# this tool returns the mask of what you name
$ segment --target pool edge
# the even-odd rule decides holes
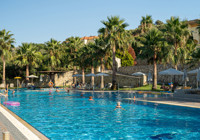
[[[49,138],[42,133],[27,122],[13,112],[3,105],[1,103],[0,106],[1,107],[9,114],[13,117],[20,123],[35,135],[40,139],[43,140],[50,140]],[[17,126],[12,123],[14,122],[11,122],[11,120],[7,117],[9,116],[7,116],[1,111],[5,117],[15,126]],[[20,129],[16,127],[18,130]],[[24,135],[23,131],[22,134]],[[30,137],[29,139],[31,139]]]

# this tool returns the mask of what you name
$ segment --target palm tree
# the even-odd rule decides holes
[[[78,52],[77,54],[79,47],[80,49],[83,45],[83,41],[78,37],[69,37],[71,38],[67,38],[65,41],[67,47],[68,47],[71,58],[72,61],[71,61],[73,64],[73,70],[73,74],[76,74],[76,67],[75,62],[74,64],[73,61],[75,59],[76,59]],[[73,82],[75,85],[76,81],[76,77],[73,77]]]
[[[196,48],[196,50],[195,48],[192,54],[191,53],[191,57],[188,61],[188,65],[189,63],[190,67],[198,66],[200,62],[200,48]]]
[[[2,82],[4,85],[5,87],[6,85],[5,77],[6,73],[5,67],[6,65],[6,60],[10,53],[11,49],[12,47],[13,49],[14,38],[12,36],[14,35],[9,33],[11,32],[9,31],[7,31],[4,29],[0,31],[0,54],[3,64],[3,75]]]
[[[157,29],[155,28],[153,28],[146,33],[148,34],[145,34],[143,40],[141,42],[144,46],[142,47],[142,51],[140,55],[140,57],[144,59],[148,59],[149,61],[153,61],[153,85],[152,89],[156,89],[157,87],[157,63],[160,58],[159,58],[163,45],[162,45],[164,40],[163,39],[163,33]]]
[[[152,27],[153,21],[151,16],[150,15],[146,15],[146,17],[142,16],[142,19],[140,23],[141,25],[142,30],[140,31],[143,33],[147,31],[147,29]]]
[[[82,84],[85,84],[85,70],[88,66],[89,68],[89,62],[86,60],[88,60],[88,56],[90,55],[87,48],[87,45],[85,45],[79,49],[79,53],[77,53],[77,56],[74,60],[73,58],[74,64],[75,65],[76,65],[80,67],[82,74]]]
[[[97,45],[96,47],[95,43],[94,43],[90,42],[92,43],[87,44],[85,50],[86,48],[87,54],[86,58],[86,62],[91,68],[91,73],[95,74],[94,73],[95,68],[99,65],[98,61],[99,60],[98,57]],[[91,85],[93,88],[94,84],[94,76],[92,76],[91,79]]]
[[[112,17],[107,17],[108,21],[102,21],[105,27],[99,29],[98,32],[99,33],[103,35],[103,37],[108,39],[109,48],[112,49],[112,54],[113,64],[112,71],[113,69],[112,80],[112,89],[116,90],[117,86],[116,79],[116,75],[117,67],[115,58],[116,52],[116,47],[122,47],[124,43],[124,41],[122,37],[126,32],[125,33],[125,28],[129,25],[126,23],[124,23],[124,20],[119,18],[120,17],[114,16],[115,17],[110,16]]]
[[[179,55],[178,50],[179,48],[183,48],[184,49],[185,47],[190,34],[188,29],[188,25],[186,21],[179,21],[181,20],[177,17],[171,17],[170,20],[167,20],[167,24],[165,25],[166,31],[166,36],[167,40],[171,45],[173,48],[173,54],[174,54],[172,58],[172,60],[174,64],[175,69],[177,69],[177,67],[179,63],[178,58],[179,60]]]
[[[41,52],[37,51],[37,49],[33,44],[29,43],[22,43],[22,46],[18,46],[20,47],[17,49],[15,60],[15,64],[21,67],[26,66],[26,79],[28,82],[29,78],[27,78],[29,75],[29,70],[30,66],[35,67],[33,68],[37,68],[42,61],[42,56]]]
[[[46,41],[44,49],[47,51],[45,51],[45,55],[48,65],[50,66],[51,70],[55,70],[57,66],[58,67],[60,65],[62,56],[61,45],[59,41],[53,39],[49,39],[51,40],[47,42]]]
[[[103,73],[105,69],[104,66],[104,61],[106,61],[106,59],[109,54],[109,48],[107,44],[106,40],[104,40],[102,36],[99,36],[99,38],[95,40],[96,50],[96,55],[97,53],[96,58],[97,56],[99,60],[100,58],[101,72],[102,73]],[[101,83],[100,88],[103,89],[104,87],[104,76],[101,76]]]

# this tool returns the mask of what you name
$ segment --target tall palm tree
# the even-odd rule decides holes
[[[116,76],[117,67],[115,58],[116,52],[116,47],[122,47],[124,42],[122,36],[126,33],[125,30],[125,28],[129,25],[126,23],[124,23],[124,20],[119,18],[120,17],[115,16],[107,17],[108,21],[102,21],[102,22],[105,27],[99,29],[98,32],[98,33],[103,34],[103,37],[108,39],[108,43],[111,50],[112,48],[112,54],[113,64],[112,71],[113,69],[112,80],[112,89],[116,90],[117,89]]]
[[[68,37],[65,41],[66,45],[68,48],[70,52],[69,51],[73,65],[73,74],[76,74],[76,66],[74,62],[73,64],[73,58],[74,59],[76,59],[78,53],[78,49],[82,47],[83,45],[83,40],[82,40],[78,37],[70,37],[69,39]],[[73,82],[75,85],[76,81],[76,77],[73,77]]]
[[[141,31],[143,33],[147,31],[147,29],[152,27],[153,21],[151,16],[150,15],[146,15],[146,17],[142,16],[142,20],[140,21],[141,27],[142,28]]]
[[[98,56],[97,45],[96,47],[95,43],[90,42],[92,43],[87,44],[85,50],[86,48],[87,54],[86,58],[86,62],[91,68],[91,73],[95,74],[94,73],[95,68],[99,65],[98,60],[99,60]],[[93,88],[94,84],[94,76],[92,76],[91,79],[91,85]]]
[[[173,49],[173,54],[174,54],[172,58],[172,60],[174,64],[175,69],[177,69],[177,67],[179,63],[178,58],[179,60],[179,55],[178,50],[179,48],[183,48],[184,49],[185,47],[190,34],[190,33],[187,27],[188,27],[188,25],[186,21],[179,21],[181,20],[177,17],[171,17],[170,20],[167,20],[167,24],[165,24],[166,32],[166,36],[167,40],[171,45]]]
[[[37,68],[42,61],[42,56],[41,52],[37,51],[37,47],[34,46],[34,44],[28,43],[22,43],[22,46],[19,46],[19,47],[16,52],[15,63],[17,65],[21,67],[26,66],[26,80],[29,80],[29,78],[27,78],[29,75],[29,70],[30,66],[35,67],[33,68]]]
[[[152,89],[156,89],[157,87],[157,63],[159,59],[159,58],[163,45],[162,45],[164,40],[163,39],[163,33],[157,29],[155,28],[153,28],[146,33],[148,34],[145,34],[143,40],[141,42],[144,46],[142,48],[142,54],[141,52],[140,57],[144,59],[148,59],[149,61],[153,61],[153,85]]]
[[[96,55],[97,53],[96,58],[97,56],[99,60],[100,58],[101,72],[102,73],[103,73],[105,69],[104,65],[104,61],[106,61],[105,57],[106,58],[110,53],[109,52],[109,48],[107,44],[106,40],[104,40],[102,36],[99,36],[99,38],[95,40],[96,50]],[[104,87],[104,76],[101,76],[101,81],[100,88],[103,89]]]
[[[14,47],[13,45],[14,41],[13,34],[10,34],[10,31],[7,31],[4,29],[0,31],[0,54],[3,64],[3,75],[2,82],[4,85],[5,87],[6,85],[5,77],[6,73],[5,67],[6,65],[6,60],[10,53],[12,47]]]
[[[81,70],[82,74],[82,84],[85,84],[85,69],[90,66],[89,65],[90,62],[88,62],[88,56],[90,55],[87,48],[87,45],[84,45],[84,46],[80,48],[78,52],[80,53],[77,53],[77,56],[74,60],[73,58],[74,63],[73,61],[74,65],[75,65],[79,66]]]
[[[45,51],[45,55],[48,65],[50,66],[51,70],[55,70],[55,68],[59,66],[61,62],[62,53],[61,49],[61,45],[60,42],[54,39],[50,39],[50,41],[46,42],[45,45],[44,49],[47,51]]]

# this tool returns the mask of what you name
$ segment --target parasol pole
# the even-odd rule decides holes
[[[18,89],[18,78],[17,80],[17,91]]]

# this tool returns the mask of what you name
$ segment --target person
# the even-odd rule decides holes
[[[7,83],[6,88],[4,92],[6,97],[8,96],[8,85]]]
[[[15,91],[14,89],[12,93],[14,96]]]
[[[60,92],[57,88],[56,91],[56,92]]]
[[[52,92],[50,88],[49,93],[49,95],[51,95],[51,91]]]
[[[93,97],[91,96],[90,95],[88,100],[93,101]]]
[[[116,105],[115,111],[117,109],[121,109],[125,110],[125,109],[121,107],[121,103],[119,102],[117,102],[117,107]]]
[[[80,96],[81,96],[82,98],[83,94],[82,92]]]

